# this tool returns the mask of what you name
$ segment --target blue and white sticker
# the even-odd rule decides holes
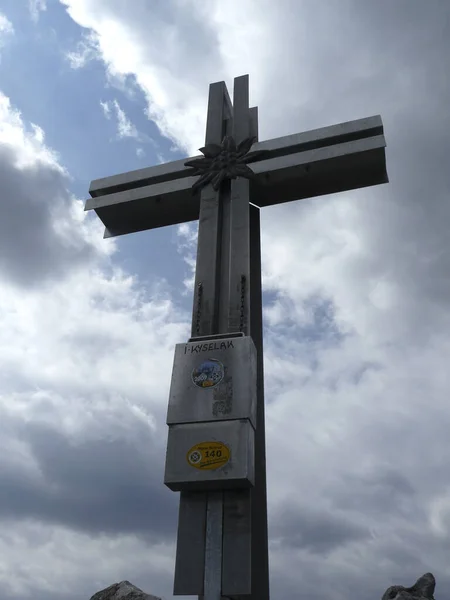
[[[210,388],[215,386],[221,382],[224,376],[224,366],[219,360],[213,359],[208,359],[193,369],[191,377],[194,384],[201,388]]]

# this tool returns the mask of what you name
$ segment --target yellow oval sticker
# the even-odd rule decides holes
[[[194,445],[187,453],[187,463],[191,466],[201,470],[214,470],[226,464],[230,458],[230,452],[228,447],[220,442],[208,441]]]

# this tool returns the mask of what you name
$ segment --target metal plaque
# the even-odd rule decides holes
[[[237,420],[173,425],[169,427],[164,483],[173,491],[208,490],[247,488],[254,485],[254,430],[249,420]]]
[[[256,350],[251,337],[246,336],[177,344],[175,354],[167,417],[167,425],[238,419],[249,419],[256,428]]]

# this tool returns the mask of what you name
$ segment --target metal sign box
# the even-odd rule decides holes
[[[176,345],[167,416],[167,425],[248,418],[256,428],[256,349],[250,336],[244,336],[191,342]]]
[[[243,488],[254,486],[254,430],[249,419],[239,420],[173,425],[169,427],[164,484],[174,491],[201,491]]]

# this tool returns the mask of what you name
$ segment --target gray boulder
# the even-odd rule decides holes
[[[434,600],[434,594],[436,582],[432,573],[426,573],[416,581],[414,585],[408,588],[400,585],[396,585],[389,587],[383,595],[381,600]]]
[[[98,592],[92,596],[90,600],[162,600],[160,598],[147,594],[126,580],[119,583],[116,583],[105,589]]]

